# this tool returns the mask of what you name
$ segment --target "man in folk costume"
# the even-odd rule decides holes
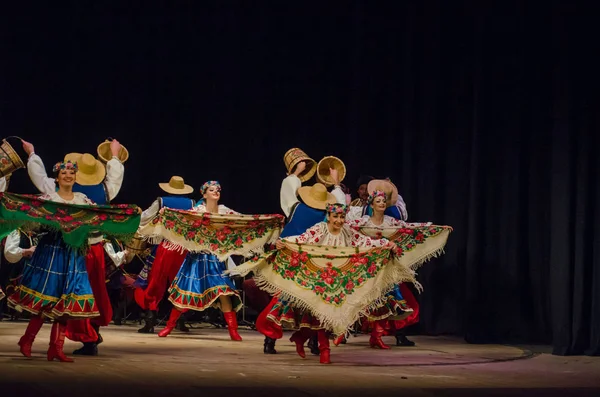
[[[99,332],[99,327],[108,325],[112,319],[113,313],[105,283],[105,247],[103,234],[91,232],[88,242],[89,246],[86,256],[86,269],[100,315],[99,317],[92,319],[76,320],[68,322],[66,334],[70,340],[83,342],[83,347],[74,351],[74,355],[97,355],[97,347],[103,340]],[[124,167],[119,157],[122,146],[116,139],[109,143],[112,158],[108,160],[106,166],[89,153],[70,153],[65,156],[64,161],[78,164],[78,170],[73,188],[73,192],[85,194],[93,203],[100,205],[107,205],[116,197],[122,186],[124,175]],[[53,178],[48,178],[41,162],[35,161],[35,157],[30,156],[27,167],[31,179],[40,191],[55,190],[55,182]]]
[[[358,197],[350,202],[350,206],[363,207],[367,205],[369,195],[367,190],[367,186],[370,181],[375,179],[373,176],[363,175],[359,177],[356,185],[357,187],[357,191]]]
[[[302,182],[309,180],[316,173],[316,162],[305,154],[301,149],[292,148],[284,156],[284,161],[289,175],[282,182],[280,193],[280,205],[288,221],[281,234],[281,238],[302,234],[308,229],[318,223],[323,221],[326,215],[326,204],[337,203],[345,204],[346,197],[339,184],[339,178],[337,169],[330,169],[330,175],[334,183],[334,188],[330,194],[321,182],[309,187],[302,187]],[[265,335],[264,354],[276,354],[275,346],[276,339]],[[262,310],[256,322],[265,321],[268,311],[266,307]],[[311,349],[314,354],[320,354],[315,342]],[[263,296],[262,302],[266,301]],[[251,283],[255,285],[253,279]],[[262,295],[266,293],[261,291]]]
[[[154,252],[154,259],[148,274],[148,286],[144,289],[138,287],[135,291],[135,299],[138,304],[146,313],[144,319],[145,325],[137,332],[142,333],[154,333],[155,320],[159,305],[167,289],[177,274],[187,254],[187,250],[167,250],[167,242],[162,242]],[[186,196],[195,191],[192,187],[184,183],[184,179],[179,176],[173,176],[168,183],[159,183],[159,187],[171,196],[158,197],[147,210],[143,211],[141,218],[140,228],[144,227],[154,219],[162,208],[182,210],[191,210],[195,204],[194,200]]]

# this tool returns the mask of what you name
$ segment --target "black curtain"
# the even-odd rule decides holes
[[[244,213],[278,212],[279,184],[285,173],[281,156],[291,147],[299,146],[317,160],[330,153],[345,160],[350,187],[361,173],[392,177],[406,200],[411,220],[453,225],[445,256],[426,265],[419,274],[424,287],[420,332],[459,334],[471,342],[552,342],[556,354],[598,354],[600,350],[600,196],[598,119],[597,38],[594,2],[548,1],[543,3],[516,1],[265,2],[206,1],[140,5],[78,2],[54,4],[48,9],[8,10],[3,15],[1,114],[3,135],[18,135],[33,142],[48,166],[69,151],[90,152],[107,136],[118,137],[131,152],[123,188],[116,201],[148,205],[160,192],[156,184],[179,174],[197,189],[208,178],[222,181],[224,203]],[[11,183],[11,191],[34,192],[24,170],[16,172]]]

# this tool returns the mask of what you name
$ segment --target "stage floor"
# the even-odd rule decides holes
[[[584,357],[559,357],[537,352],[541,349],[496,345],[470,345],[457,338],[441,337],[412,337],[417,347],[394,347],[385,351],[368,348],[368,336],[350,337],[347,344],[332,348],[332,365],[319,365],[318,357],[308,354],[306,360],[298,357],[287,333],[277,345],[278,355],[262,354],[263,337],[255,331],[240,329],[244,342],[230,341],[226,330],[207,327],[194,328],[188,335],[175,331],[167,338],[138,334],[136,326],[109,326],[103,330],[104,342],[97,357],[76,357],[76,363],[48,362],[45,357],[51,324],[44,325],[33,347],[33,359],[21,357],[16,343],[25,330],[26,322],[0,322],[0,395],[37,395],[42,397],[133,395],[153,396],[200,395],[216,392],[232,395],[257,396],[285,393],[285,397],[302,396],[380,396],[384,395],[409,396],[452,396],[479,395],[496,396],[600,395],[600,358]],[[80,345],[67,341],[65,351],[68,355]],[[393,344],[394,337],[384,337],[386,343]]]

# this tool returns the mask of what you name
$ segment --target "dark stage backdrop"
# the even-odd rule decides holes
[[[553,342],[555,354],[600,354],[600,200],[597,57],[598,51],[593,4],[569,1],[523,2],[400,1],[384,2],[203,1],[156,7],[142,1],[136,7],[95,2],[52,3],[52,7],[2,12],[1,135],[18,135],[33,142],[48,167],[69,151],[90,152],[107,136],[118,137],[131,153],[122,190],[116,201],[148,206],[160,192],[156,184],[179,174],[197,189],[208,178],[222,181],[224,204],[246,213],[279,212],[279,186],[285,174],[282,156],[288,148],[299,146],[317,160],[329,154],[343,158],[349,171],[346,183],[352,186],[361,173],[392,177],[406,200],[412,221],[431,221],[454,226],[445,256],[426,265],[419,273],[424,287],[420,331],[427,334],[457,333],[470,342]],[[10,191],[34,192],[23,169],[15,174]]]

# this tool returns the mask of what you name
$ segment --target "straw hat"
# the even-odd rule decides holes
[[[101,143],[97,148],[98,158],[105,163],[111,160],[113,156],[110,146],[111,141],[107,140]],[[117,157],[123,163],[127,161],[129,157],[129,153],[127,149],[126,149],[122,144]]]
[[[298,148],[293,148],[288,150],[285,154],[283,159],[288,173],[291,173],[294,166],[303,161],[306,162],[306,167],[304,171],[299,175],[299,179],[303,182],[308,180],[315,174],[316,170],[316,162],[312,158],[308,157],[305,152]]]
[[[78,166],[78,171],[76,174],[76,182],[81,185],[87,186],[88,185],[96,185],[101,183],[104,179],[106,175],[106,170],[104,165],[92,155],[88,153],[81,154],[79,153],[69,153],[64,157],[64,161],[76,162]]]
[[[172,176],[168,183],[159,183],[159,187],[164,191],[171,194],[182,195],[191,193],[195,190],[192,187],[184,183],[184,179],[179,176]]]
[[[328,192],[325,186],[321,183],[317,183],[312,186],[308,187],[309,186],[302,187],[298,189],[298,194],[304,203],[310,207],[316,209],[325,210],[327,204],[336,203],[337,201],[334,195]]]
[[[333,168],[338,171],[339,184],[345,178],[346,172],[346,168],[343,162],[338,158],[334,156],[327,156],[320,160],[317,166],[317,179],[326,186],[330,186],[334,185],[334,181],[331,178],[330,173],[330,169]]]
[[[376,190],[383,191],[386,195],[386,203],[387,207],[391,207],[397,202],[398,198],[398,190],[396,186],[392,182],[388,180],[373,180],[367,184],[367,189],[369,194],[371,194]]]

